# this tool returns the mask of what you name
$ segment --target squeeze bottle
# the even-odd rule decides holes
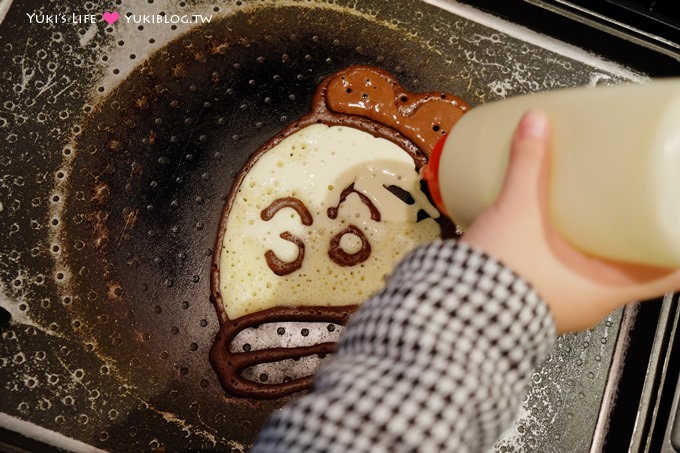
[[[501,189],[508,163],[512,135],[522,115],[529,109],[536,108],[546,111],[551,125],[551,161],[548,204],[550,220],[564,238],[581,251],[600,258],[666,267],[680,267],[680,79],[665,79],[642,84],[630,84],[593,88],[572,88],[520,96],[482,105],[467,112],[433,150],[428,166],[422,171],[436,205],[458,225],[465,228],[495,200]]]

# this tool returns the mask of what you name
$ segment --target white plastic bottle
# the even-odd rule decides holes
[[[550,119],[552,134],[549,204],[551,220],[565,239],[581,250],[594,256],[636,263],[669,267],[680,267],[680,79],[666,79],[648,83],[595,88],[574,88],[521,96],[476,107],[464,115],[431,158],[425,175],[435,200],[457,224],[465,227],[497,198],[505,174],[512,135],[523,113],[532,108],[539,108],[547,112]]]

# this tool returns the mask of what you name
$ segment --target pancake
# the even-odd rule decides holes
[[[311,382],[310,375],[275,383],[257,382],[244,376],[244,370],[255,365],[332,352],[335,343],[329,341],[301,346],[280,345],[256,350],[236,351],[231,342],[245,329],[269,323],[302,322],[343,324],[359,304],[380,288],[398,260],[419,244],[452,234],[451,225],[441,216],[428,197],[419,173],[435,144],[469,108],[459,97],[444,93],[409,93],[392,75],[376,67],[353,66],[327,77],[317,88],[310,112],[256,150],[237,177],[225,205],[216,242],[211,281],[212,296],[221,326],[209,357],[224,387],[231,395],[258,398],[274,398],[305,389]]]

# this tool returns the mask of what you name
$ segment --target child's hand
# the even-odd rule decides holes
[[[649,299],[680,288],[680,270],[657,268],[604,260],[587,256],[570,246],[550,223],[547,208],[549,165],[549,122],[543,112],[533,111],[526,113],[514,134],[509,165],[501,194],[492,206],[478,217],[461,239],[499,259],[529,281],[549,305],[556,322],[558,333],[579,330],[594,326],[613,310],[629,302]]]

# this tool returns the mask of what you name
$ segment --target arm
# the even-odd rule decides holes
[[[363,305],[348,326],[334,356],[319,371],[313,392],[277,413],[261,435],[254,451],[407,451],[422,450],[479,451],[490,446],[514,416],[531,371],[552,346],[554,334],[587,328],[599,322],[608,312],[630,301],[646,299],[680,287],[680,271],[604,261],[583,255],[563,241],[547,220],[547,198],[549,129],[545,115],[533,111],[524,117],[515,134],[505,184],[499,199],[472,224],[460,243],[446,240],[418,249],[399,265],[385,289]]]
[[[554,326],[547,307],[527,283],[497,261],[461,242],[438,242],[416,250],[399,265],[383,290],[361,306],[347,327],[335,354],[317,373],[313,392],[278,412],[261,435],[254,452],[365,451],[481,451],[493,443],[513,418],[532,370],[550,349],[554,338]]]

